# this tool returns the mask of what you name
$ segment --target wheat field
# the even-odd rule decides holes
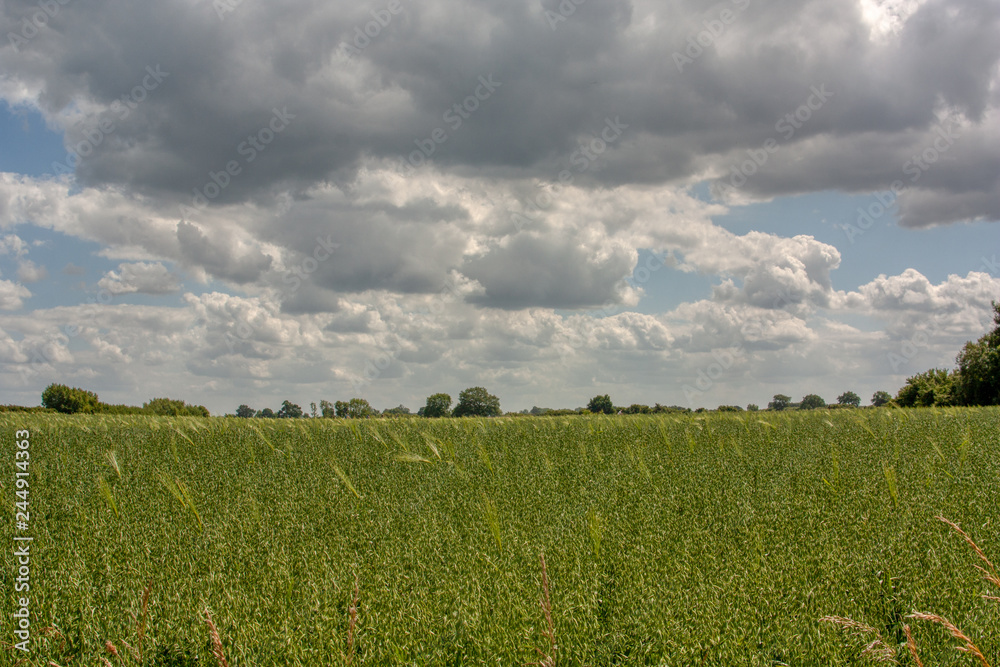
[[[16,650],[9,628],[3,638],[4,663],[39,665],[517,665],[862,665],[878,659],[861,633],[821,619],[837,618],[871,628],[898,664],[917,664],[906,643],[909,629],[925,665],[983,665],[943,625],[912,614],[940,615],[973,639],[989,665],[1000,657],[1000,602],[982,597],[1000,593],[983,575],[981,557],[938,515],[956,523],[993,562],[1000,560],[1000,409],[925,409],[609,417],[359,420],[270,420],[0,414],[8,445],[0,489],[9,510],[0,539],[15,544],[15,430],[30,430],[31,653]],[[0,609],[6,628],[15,610],[14,564],[7,558]]]

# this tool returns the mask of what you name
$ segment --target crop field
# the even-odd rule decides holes
[[[7,555],[21,533],[32,536],[30,593],[14,593],[17,566],[9,554],[2,571],[3,664],[41,665],[203,665],[257,665],[830,665],[872,665],[872,656],[859,656],[876,634],[856,635],[822,617],[842,616],[870,626],[901,664],[913,664],[903,627],[909,625],[924,666],[982,664],[938,622],[907,617],[915,611],[939,614],[959,627],[995,666],[1000,662],[1000,602],[982,598],[1000,593],[975,566],[990,569],[961,535],[934,517],[943,516],[961,526],[993,562],[1000,562],[1000,409],[922,409],[612,417],[359,420],[267,420],[0,414],[6,448],[0,486],[8,517],[0,529]],[[22,533],[15,526],[15,431],[30,430],[30,522]],[[23,595],[30,595],[31,653],[15,650],[11,620]]]

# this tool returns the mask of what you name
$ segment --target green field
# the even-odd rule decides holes
[[[515,665],[542,660],[536,649],[553,654],[556,665],[861,665],[864,642],[819,619],[832,613],[872,625],[893,645],[905,641],[902,625],[910,623],[925,665],[976,665],[937,624],[904,618],[914,610],[941,613],[974,639],[994,666],[1000,657],[1000,603],[980,597],[1000,594],[983,582],[975,552],[935,515],[958,522],[995,562],[1000,554],[1000,409],[851,410],[694,416],[367,420],[264,420],[26,415],[0,415],[6,446],[0,489],[9,516],[0,531],[8,555],[15,540],[15,430],[30,429],[31,647],[28,665],[134,664],[123,644],[142,645],[143,665],[215,665],[204,610],[211,610],[229,665]],[[15,564],[9,555],[2,572],[3,663],[25,656],[11,649]],[[544,552],[556,646],[551,652],[541,600]],[[350,608],[357,579],[357,615],[352,635]],[[115,659],[104,646],[109,639],[124,656]],[[896,654],[901,664],[912,664],[903,646]],[[148,612],[140,603],[149,582]]]

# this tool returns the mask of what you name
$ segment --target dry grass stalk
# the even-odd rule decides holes
[[[946,619],[938,615],[919,612],[915,612],[907,617],[919,620],[925,620],[940,624],[947,629],[954,638],[959,640],[964,645],[956,647],[959,651],[968,653],[978,658],[983,667],[991,667],[982,653],[979,648],[974,645],[971,639],[959,630],[956,626]]]
[[[907,640],[907,646],[915,664],[919,667],[925,667],[919,657],[914,639],[913,639],[909,624],[903,627]]]
[[[540,605],[546,620],[547,629],[542,631],[541,635],[549,641],[549,652],[545,653],[541,649],[535,648],[536,653],[540,656],[540,661],[529,664],[541,667],[554,667],[555,663],[554,657],[557,647],[555,637],[554,624],[552,619],[551,606],[547,568],[543,551],[540,555],[540,561],[542,573],[542,584],[543,594],[540,600]]]
[[[988,568],[976,565],[986,580],[998,588],[1000,588],[1000,574],[998,574],[997,569],[975,542],[971,538],[971,537],[956,524],[941,516],[937,516],[936,518],[948,525],[961,535],[972,548]],[[999,598],[989,596],[982,596],[994,600]]]
[[[879,632],[874,628],[863,623],[848,618],[836,616],[826,616],[819,620],[823,622],[829,622],[839,626],[850,634],[863,638],[867,641],[869,635],[874,634],[875,638],[868,643],[862,651],[860,656],[871,657],[875,662],[897,663],[895,649],[886,643]]]
[[[347,654],[342,654],[346,665],[352,665],[355,654],[355,642],[358,612],[359,592],[359,583],[357,575],[355,575],[355,583],[352,600],[348,610],[349,614],[349,622],[347,642]]]
[[[220,667],[229,667],[227,661],[224,656],[222,642],[218,630],[213,621],[208,610],[206,608],[205,613],[206,620],[209,628],[212,645],[212,653]]]
[[[110,640],[106,640],[105,646],[106,650],[114,656],[120,658],[119,652],[115,646]]]

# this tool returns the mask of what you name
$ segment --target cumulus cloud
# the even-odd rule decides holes
[[[19,309],[23,306],[24,300],[31,296],[31,292],[25,286],[6,280],[0,280],[0,309],[7,310],[15,310]]]
[[[180,285],[178,276],[161,263],[155,263],[137,262],[120,264],[117,271],[109,271],[98,283],[98,287],[107,290],[113,295],[133,293],[156,294],[167,294],[179,291]]]

